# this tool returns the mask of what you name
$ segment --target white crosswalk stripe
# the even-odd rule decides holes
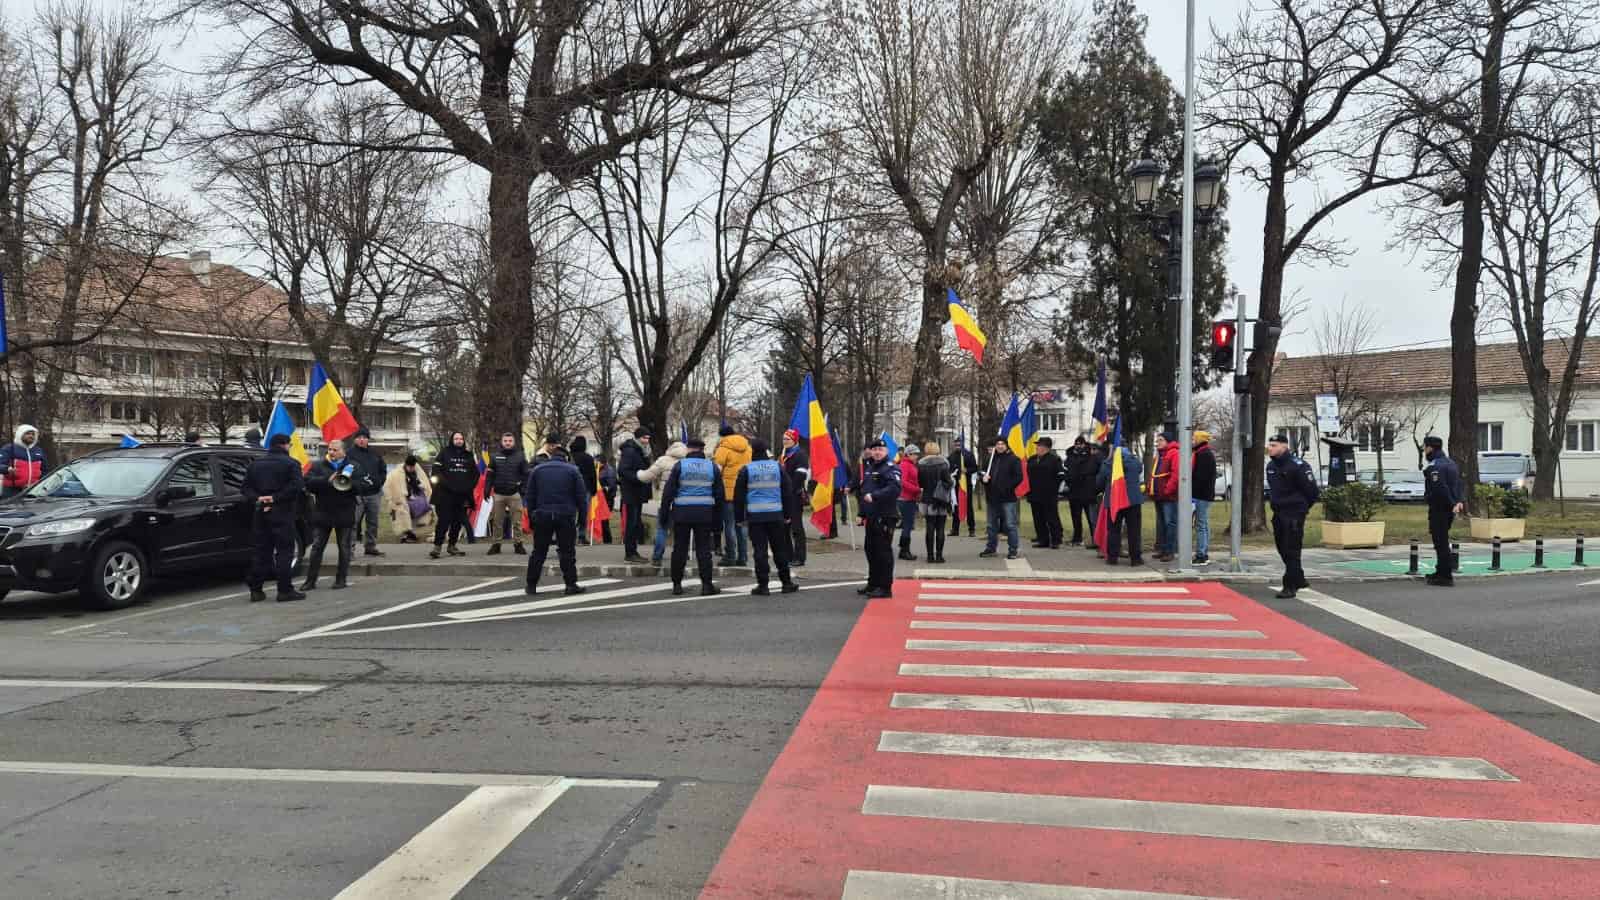
[[[913,676],[1081,681],[1183,685],[1204,685],[1272,688],[1299,688],[1345,690],[1356,689],[1342,678],[1331,676],[1276,674],[1255,674],[1144,670],[1124,670],[1089,668],[918,664],[903,663],[898,674]]]
[[[841,900],[1207,900],[1196,896],[1063,885],[1055,885],[859,870],[848,872]]]
[[[1024,608],[949,606],[939,605],[917,605],[914,612],[923,613],[997,616],[1012,616],[1144,620],[1201,621],[1235,621],[1233,616],[1221,613],[1143,612],[1112,610],[1075,610]]]
[[[921,581],[918,589],[947,589],[963,591],[1008,591],[1042,593],[1184,595],[1191,594],[1190,589],[1182,586],[1160,585],[1121,586],[1100,584],[1088,585],[1055,585],[1024,582],[934,581]]]
[[[891,707],[901,709],[937,709],[959,711],[1128,718],[1185,719],[1212,721],[1421,729],[1425,727],[1408,716],[1391,711],[1178,703],[1004,696],[896,693],[891,700]]]
[[[1304,656],[1289,650],[1213,648],[1160,647],[1137,645],[1090,644],[1051,642],[969,641],[957,640],[907,640],[904,647],[908,650],[941,651],[1102,655],[1253,660],[1304,661]]]
[[[1046,603],[1064,605],[1176,606],[1195,607],[1210,607],[1210,603],[1203,599],[1183,597],[1157,598],[1132,597],[1043,595],[1007,594],[922,592],[916,596],[919,601],[1005,602],[1020,603]]]
[[[1087,626],[1034,623],[938,621],[932,620],[913,620],[910,625],[911,629],[933,630],[1011,631],[1037,633],[1163,637],[1187,637],[1265,639],[1266,635],[1260,631],[1247,629],[1232,629],[1120,626]]]

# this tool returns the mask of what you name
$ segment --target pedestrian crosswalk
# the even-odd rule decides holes
[[[940,581],[896,585],[896,599],[868,607],[805,717],[747,812],[705,889],[705,897],[843,897],[852,900],[1259,897],[1600,897],[1600,768],[1217,585],[1088,585]]]

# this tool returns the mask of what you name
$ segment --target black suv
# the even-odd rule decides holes
[[[264,452],[239,446],[148,444],[136,448],[97,451],[51,472],[26,492],[0,503],[0,598],[13,588],[58,593],[76,590],[101,608],[113,609],[131,605],[143,595],[152,577],[205,568],[229,568],[243,577],[252,560],[251,506],[241,494],[246,470]],[[308,533],[303,516],[297,527],[297,564]]]

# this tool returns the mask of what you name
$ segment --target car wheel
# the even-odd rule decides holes
[[[118,609],[132,605],[144,595],[150,573],[145,556],[139,548],[131,543],[118,541],[107,544],[96,555],[83,583],[83,593],[100,609]]]

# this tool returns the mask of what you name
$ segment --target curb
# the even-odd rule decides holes
[[[390,576],[433,577],[475,577],[516,576],[526,572],[526,564],[519,565],[471,563],[402,563],[391,562],[358,564],[351,567],[367,577]],[[576,567],[578,576],[623,578],[660,576],[667,571],[667,566],[627,564],[580,565]],[[831,571],[819,568],[801,567],[793,570],[798,577],[813,572],[820,577],[835,578],[866,577],[861,573]],[[750,567],[727,567],[713,566],[713,575],[723,577],[754,577],[754,569]],[[545,574],[559,574],[559,563],[548,562],[543,570]]]

